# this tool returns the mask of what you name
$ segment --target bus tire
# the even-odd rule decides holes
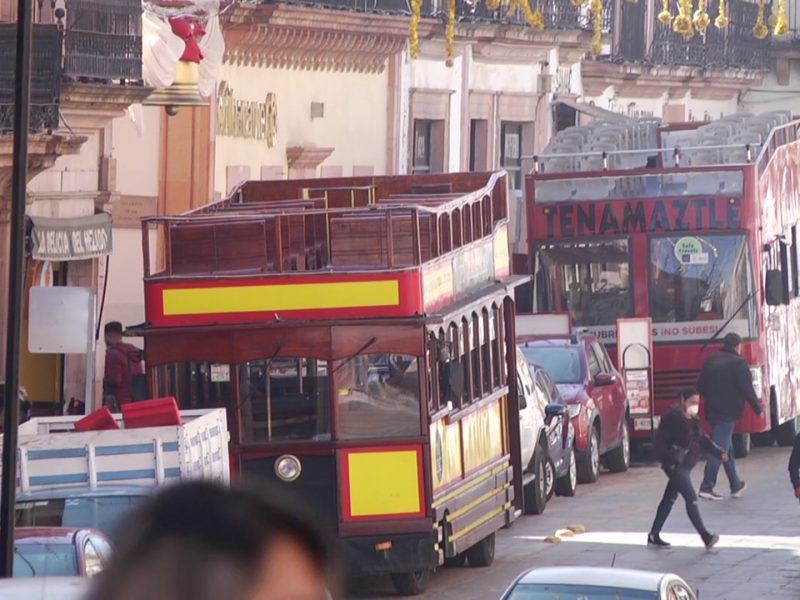
[[[493,562],[495,554],[495,534],[494,532],[470,548],[465,553],[471,567],[489,567]]]
[[[745,458],[749,455],[751,448],[751,437],[749,433],[741,433],[739,434],[734,434],[732,440],[735,458]]]
[[[547,491],[546,488],[545,461],[541,447],[537,445],[532,461],[535,477],[525,486],[523,494],[524,498],[524,510],[525,514],[533,514],[538,515],[543,513],[546,507],[547,499],[546,495]]]
[[[444,567],[449,568],[459,568],[464,566],[467,559],[466,554],[462,552],[453,557],[445,558],[444,563]]]
[[[429,569],[419,571],[402,573],[392,573],[392,581],[398,593],[404,596],[415,596],[424,593],[429,583],[431,572]]]
[[[795,417],[777,427],[775,436],[779,446],[784,447],[790,447],[794,445],[794,441],[798,434],[798,417]]]

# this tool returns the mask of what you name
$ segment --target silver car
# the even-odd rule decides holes
[[[82,600],[87,594],[91,580],[79,577],[56,577],[32,578],[24,577],[0,580],[0,597],[4,600]]]
[[[571,567],[548,567],[531,569],[521,574],[504,594],[501,600],[552,600],[556,597],[560,600],[697,600],[697,596],[685,580],[675,574],[625,569],[570,566]]]

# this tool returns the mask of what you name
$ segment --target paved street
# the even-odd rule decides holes
[[[576,498],[554,498],[542,517],[524,517],[499,535],[495,563],[489,569],[446,569],[436,573],[424,598],[431,600],[497,599],[517,574],[528,567],[550,565],[612,566],[671,571],[682,575],[695,589],[699,588],[701,599],[742,600],[762,599],[779,600],[800,599],[800,506],[791,492],[787,470],[789,449],[755,449],[749,458],[739,461],[739,472],[748,485],[744,498],[712,502],[701,500],[701,510],[708,527],[722,536],[715,551],[706,552],[691,527],[680,498],[667,524],[663,537],[674,545],[669,551],[649,550],[646,546],[646,535],[665,484],[665,476],[654,466],[638,466],[621,475],[604,474],[597,484],[579,486]],[[544,537],[554,534],[557,529],[577,524],[584,525],[586,532],[558,543],[544,543]],[[374,582],[371,594],[376,598],[394,595],[389,582]],[[720,471],[719,492],[726,493],[724,473]],[[694,478],[699,485],[703,463],[695,469]]]

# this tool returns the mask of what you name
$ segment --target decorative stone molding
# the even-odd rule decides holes
[[[305,170],[314,170],[325,160],[332,154],[335,148],[324,148],[300,146],[295,146],[286,148],[287,164],[290,169]]]
[[[76,200],[89,200],[93,201],[96,208],[100,210],[105,210],[106,205],[112,204],[116,202],[120,199],[120,193],[116,191],[93,191],[65,192],[60,191],[56,192],[29,192],[25,204],[30,205],[37,201],[43,201],[68,202]]]
[[[77,83],[64,83],[61,90],[60,105],[64,120],[71,130],[95,130],[103,128],[112,120],[123,115],[129,106],[143,102],[152,92],[151,88],[136,86],[129,86]]]
[[[53,135],[39,134],[30,134],[28,144],[28,182],[43,171],[53,166],[56,160],[61,156],[78,154],[83,143],[87,141],[87,136],[67,135],[57,134]],[[13,164],[13,135],[2,135],[0,139],[0,198],[7,199],[11,192]]]
[[[599,96],[611,85],[615,86],[617,93],[622,96],[652,98],[659,98],[666,93],[670,97],[681,97],[691,90],[692,97],[700,99],[720,100],[733,98],[741,91],[760,85],[765,74],[761,71],[742,69],[728,69],[704,70],[696,67],[656,65],[652,66],[626,63],[622,64],[601,61],[587,60],[582,63],[582,76],[585,96]]]

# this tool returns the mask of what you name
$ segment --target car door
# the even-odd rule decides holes
[[[547,433],[549,453],[557,472],[561,470],[561,466],[565,457],[565,451],[561,442],[563,427],[563,417],[557,417],[552,420],[549,425],[545,425]],[[556,403],[560,398],[557,393],[555,385],[547,373],[543,369],[539,369],[536,374],[536,390],[539,407],[544,419],[545,409],[548,404]]]
[[[605,372],[615,375],[617,379],[613,385],[609,386],[609,402],[613,407],[616,422],[621,426],[625,419],[625,408],[627,400],[627,396],[623,380],[620,374],[614,366],[604,346],[600,343],[596,343],[597,350],[602,353],[602,361],[605,366]]]
[[[619,422],[614,413],[609,390],[610,386],[599,386],[594,383],[597,375],[604,372],[606,366],[603,362],[603,353],[597,351],[598,342],[592,342],[587,347],[587,355],[590,380],[592,384],[592,398],[600,416],[601,422],[601,438],[600,442],[601,452],[615,441],[618,437]]]

